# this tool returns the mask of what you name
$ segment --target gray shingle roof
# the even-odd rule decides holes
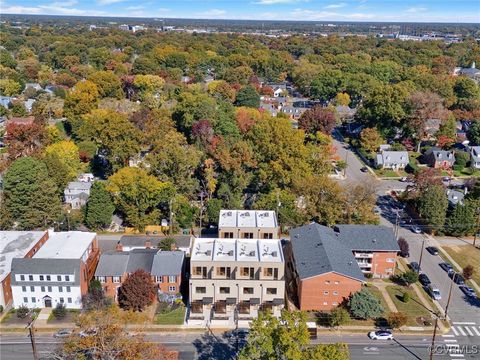
[[[406,151],[389,151],[385,150],[378,154],[377,155],[377,164],[407,164],[409,163],[409,159],[408,152]]]
[[[300,279],[304,279],[331,272],[335,272],[356,279],[360,281],[364,281],[364,276],[359,267],[350,249],[343,245],[337,238],[333,229],[314,223],[290,230],[290,233],[293,253],[297,269]]]
[[[170,275],[176,275],[181,274],[184,259],[184,255],[183,251],[161,251],[154,256],[153,264],[152,265],[151,274],[155,276]]]
[[[12,275],[11,280],[13,286],[19,283],[15,279],[15,274],[49,274],[60,275],[64,274],[68,275],[73,274],[75,275],[74,283],[79,285],[80,281],[80,261],[77,259],[63,259],[41,258],[13,258],[12,261],[11,271]],[[22,281],[23,284],[29,281]]]
[[[400,250],[394,234],[391,228],[385,226],[371,225],[336,225],[334,230],[339,231],[337,239],[341,241],[345,246],[352,250],[379,251],[398,251]]]
[[[100,257],[100,259],[96,269],[95,276],[119,276],[123,275],[126,271],[129,256],[129,252],[118,252],[114,251],[114,252],[103,253]]]
[[[129,258],[127,266],[127,272],[132,273],[137,270],[141,269],[147,272],[150,272],[152,267],[154,255],[160,250],[156,249],[135,249],[130,251]]]

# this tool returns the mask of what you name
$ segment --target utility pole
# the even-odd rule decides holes
[[[476,245],[477,235],[480,230],[480,208],[477,208],[477,218],[475,230],[474,235],[473,246],[476,247]]]
[[[398,234],[399,220],[399,214],[397,210],[396,214],[395,229],[394,234],[395,232],[395,237],[398,238]]]
[[[172,209],[173,203],[173,197],[169,202],[169,235],[172,236],[173,232],[173,213]]]
[[[346,177],[346,170],[348,166],[348,155],[349,153],[347,149],[345,157],[345,165],[343,173],[344,177]]]
[[[455,281],[455,279],[457,275],[457,273],[453,273],[451,280],[447,302],[445,309],[445,319],[447,318],[448,310],[451,298],[451,296],[453,285]]]
[[[200,193],[200,200],[201,198],[200,205],[200,211],[199,228],[200,226],[199,233],[199,238],[201,238],[202,232],[202,225],[203,207],[203,200],[204,194],[203,189]]]
[[[34,360],[38,360],[38,356],[35,339],[35,334],[34,323],[35,319],[30,314],[31,318],[27,326],[27,327],[29,331],[29,335],[32,347],[33,354],[33,358]]]
[[[420,271],[423,255],[425,240],[425,239],[424,237],[422,241],[422,245],[421,252],[419,262],[419,271]]]
[[[432,360],[433,360],[433,357],[435,342],[436,333],[438,321],[438,316],[436,316],[434,326],[433,334],[432,339],[432,343],[430,349],[429,359]]]

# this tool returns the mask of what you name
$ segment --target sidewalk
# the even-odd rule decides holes
[[[387,286],[391,286],[394,284],[385,283],[384,281],[378,280],[373,280],[373,285],[379,290],[383,297],[391,313],[392,312],[398,312],[398,310],[395,304],[389,295],[386,289]]]

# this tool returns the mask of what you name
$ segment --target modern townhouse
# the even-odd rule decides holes
[[[175,295],[180,292],[185,254],[181,251],[162,251],[157,249],[147,248],[139,248],[128,251],[122,251],[121,246],[118,250],[105,253],[101,255],[99,263],[95,273],[95,278],[100,281],[107,296],[112,297],[116,302],[119,289],[128,276],[138,270],[143,270],[150,274],[157,288],[161,293]]]
[[[257,316],[259,310],[270,310],[275,316],[279,316],[284,304],[285,281],[284,274],[284,260],[280,240],[276,239],[217,239],[201,238],[194,240],[191,257],[189,286],[190,299],[188,319],[188,323],[233,325],[237,321],[247,321]]]
[[[12,262],[11,281],[14,307],[25,305],[30,308],[53,307],[63,303],[67,308],[82,308],[82,298],[88,291],[88,285],[93,276],[99,257],[99,251],[97,242],[96,233],[75,231],[65,232],[58,232],[48,231],[48,241],[30,258],[14,258]]]
[[[254,239],[278,239],[280,234],[280,229],[275,211],[263,210],[221,210],[220,212],[218,226],[218,234],[219,238],[236,238],[243,239],[247,238]]]

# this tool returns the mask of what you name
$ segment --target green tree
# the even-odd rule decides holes
[[[349,360],[350,356],[348,346],[348,344],[344,343],[335,343],[333,344],[320,344],[313,346],[309,347],[304,350],[303,357],[302,359],[317,360]]]
[[[408,286],[417,282],[419,278],[419,274],[416,271],[412,270],[408,270],[402,274],[402,279],[404,283],[408,285]]]
[[[100,97],[110,97],[120,99],[124,98],[124,93],[122,88],[122,84],[119,78],[111,71],[97,71],[89,76],[88,80],[94,83],[97,87]]]
[[[158,224],[160,216],[160,211],[158,207],[161,202],[166,202],[172,195],[172,189],[171,184],[159,181],[153,176],[147,174],[144,170],[133,167],[125,167],[109,177],[106,188],[113,196],[116,207],[123,215],[127,224],[141,231],[148,225],[153,224]]]
[[[74,134],[76,133],[81,124],[80,119],[81,115],[88,113],[96,107],[98,103],[99,95],[98,89],[95,83],[88,81],[84,81],[78,82],[72,90],[66,95],[64,106],[64,114],[67,118]]]
[[[437,139],[441,136],[444,136],[451,139],[455,139],[457,135],[457,126],[456,122],[455,117],[450,115],[447,118],[440,126],[439,130],[437,131],[435,135]]]
[[[480,145],[480,122],[478,119],[477,121],[473,121],[470,127],[467,132],[467,137],[473,145]]]
[[[115,209],[110,193],[107,191],[103,182],[97,181],[92,184],[89,198],[85,210],[85,224],[91,229],[100,229],[105,228],[110,225],[112,219],[112,215]]]
[[[476,223],[477,217],[476,212],[478,204],[478,200],[472,200],[466,199],[463,204],[458,203],[450,213],[446,219],[445,228],[446,233],[452,236],[462,236],[473,235],[476,229]]]
[[[348,301],[348,305],[352,314],[357,318],[366,319],[378,318],[382,315],[384,311],[378,298],[375,297],[370,291],[364,288],[362,290],[353,294]]]
[[[158,244],[158,248],[163,251],[171,251],[173,246],[174,248],[176,245],[176,241],[175,239],[171,237],[169,237],[162,239]]]
[[[375,153],[378,149],[380,145],[384,143],[384,140],[376,128],[365,128],[360,134],[360,143],[363,149],[370,153]]]
[[[446,217],[446,213],[448,206],[448,202],[444,187],[440,185],[434,185],[428,187],[424,192],[420,194],[418,201],[418,209],[420,216],[427,221],[427,222],[432,228],[433,232],[443,229],[445,222]]]
[[[76,144],[72,141],[68,141],[64,140],[53,144],[46,147],[44,155],[44,160],[50,175],[57,185],[59,191],[63,192],[63,190],[69,182],[74,180],[77,176],[82,167],[79,156],[79,150]]]
[[[181,195],[176,195],[173,201],[173,211],[175,215],[175,220],[178,225],[182,228],[189,229],[193,227],[196,216],[198,213],[198,209],[190,204],[190,203],[186,197]]]
[[[13,219],[20,229],[32,229],[41,227],[45,228],[53,224],[54,221],[58,219],[61,213],[61,202],[57,192],[57,186],[49,174],[46,165],[39,160],[29,157],[23,157],[13,162],[5,174],[3,183],[4,197],[3,204],[4,210],[10,219]]]
[[[0,79],[0,95],[7,96],[11,96],[20,94],[21,89],[21,85],[17,82],[13,80],[9,79]]]
[[[350,102],[351,102],[350,97],[348,93],[345,93],[341,92],[343,93],[338,93],[335,97],[335,104],[338,106],[349,106]]]
[[[207,201],[206,208],[206,212],[209,224],[214,225],[218,225],[219,214],[221,209],[222,209],[222,200],[220,199],[212,198]]]
[[[476,99],[479,95],[479,91],[478,87],[472,79],[462,76],[456,78],[455,82],[454,89],[455,94],[459,100]]]
[[[236,106],[242,106],[254,108],[258,108],[260,105],[260,98],[258,93],[255,89],[255,88],[250,85],[247,85],[239,90],[236,96],[236,103],[235,101]]]
[[[311,83],[310,92],[312,97],[319,99],[323,101],[329,101],[336,96],[336,94],[343,91],[345,86],[345,80],[343,75],[340,70],[325,70],[316,75],[315,79]]]
[[[337,327],[346,324],[350,320],[350,316],[347,310],[342,307],[335,307],[330,313],[329,321],[329,325],[332,327]]]
[[[255,203],[253,208],[260,210],[273,210],[278,211],[278,220],[281,226],[298,226],[304,223],[305,218],[304,215],[297,206],[296,201],[296,196],[288,190],[273,189],[273,190],[266,194],[261,194]]]

